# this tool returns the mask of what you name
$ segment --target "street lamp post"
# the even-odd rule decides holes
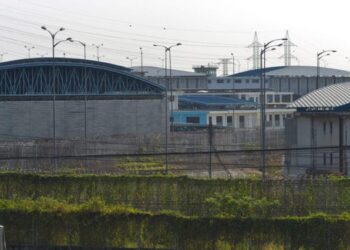
[[[272,40],[265,44],[263,46],[260,53],[260,112],[261,126],[260,124],[261,132],[261,164],[263,179],[267,178],[266,177],[266,154],[265,150],[266,146],[266,114],[265,116],[266,110],[266,86],[265,82],[266,72],[265,73],[266,67],[266,52],[276,50],[276,48],[281,46],[284,44],[282,43],[275,45],[271,44],[278,41],[285,41],[288,39],[286,38],[279,38],[281,39],[276,39]]]
[[[141,67],[141,76],[143,76],[143,48],[142,47],[138,48],[140,49],[140,53]]]
[[[165,145],[166,143],[165,150],[165,163],[166,167],[165,171],[167,175],[168,171],[168,100],[169,80],[167,74],[167,53],[169,50],[169,65],[170,71],[169,71],[171,98],[171,128],[173,124],[173,118],[172,120],[173,112],[173,103],[172,86],[172,82],[171,73],[172,75],[171,66],[171,54],[170,52],[172,47],[181,45],[181,43],[178,43],[169,47],[167,46],[155,44],[152,46],[158,47],[162,47],[164,50],[164,60],[165,80],[166,93],[165,96],[165,133],[166,131],[165,138]]]
[[[99,51],[101,46],[102,48],[103,44],[104,43],[99,44],[93,44],[91,45],[95,47],[97,52],[96,53],[97,61],[101,60],[100,59],[100,56]]]
[[[24,45],[24,48],[26,48],[28,52],[28,58],[30,58],[30,54],[31,56],[30,51],[35,48],[35,46]]]
[[[169,51],[169,73],[170,89],[170,93],[171,109],[170,120],[171,124],[170,127],[170,131],[173,132],[173,124],[174,120],[173,115],[173,104],[174,100],[173,91],[172,72],[172,66],[171,53],[171,49],[174,47],[182,45],[181,43],[178,43],[171,46],[167,46],[154,44],[154,46],[163,47],[165,50],[165,55],[167,51],[168,53]]]
[[[85,151],[85,155],[87,155],[87,91],[88,93],[87,84],[87,68],[85,64],[84,69],[84,137]],[[74,42],[78,43],[83,46],[83,55],[85,61],[87,59],[87,55],[86,50],[87,44],[81,41],[77,40],[72,40],[72,42]]]
[[[319,87],[319,83],[320,67],[320,60],[324,57],[331,55],[333,53],[338,52],[335,50],[324,50],[322,51],[317,53],[317,67],[316,84],[316,89],[320,88]]]
[[[130,67],[134,66],[133,65],[133,60],[136,60],[138,58],[136,57],[126,57],[126,59],[130,61]]]
[[[53,118],[52,116],[53,122],[53,141],[54,157],[56,157],[56,119],[55,108],[56,102],[55,104],[56,99],[56,95],[55,72],[55,66],[53,61],[53,75],[52,82],[53,108],[52,106],[53,112]],[[55,42],[56,35],[60,32],[65,30],[62,26],[58,31],[54,32],[52,32],[45,27],[46,26],[41,26],[41,29],[45,30],[50,34],[52,41],[52,57],[54,60],[55,56],[55,47],[61,43],[67,41],[72,41],[72,38],[67,38],[64,40],[62,40]],[[55,159],[55,163],[56,165],[56,161]]]

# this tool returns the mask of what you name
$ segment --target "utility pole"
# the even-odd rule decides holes
[[[292,54],[291,49],[292,46],[296,46],[295,44],[290,41],[288,30],[286,32],[285,38],[288,40],[284,41],[284,54],[280,57],[278,58],[283,58],[284,60],[284,66],[291,66],[291,60],[294,59],[298,61],[296,57]]]
[[[249,57],[248,60],[251,59],[252,59],[253,63],[253,69],[258,69],[261,65],[259,63],[259,50],[261,46],[262,48],[262,44],[259,42],[257,32],[255,32],[253,41],[248,47],[248,48],[252,48],[252,56]]]

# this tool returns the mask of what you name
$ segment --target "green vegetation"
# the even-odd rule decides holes
[[[124,170],[130,173],[136,174],[145,172],[146,171],[153,172],[158,171],[156,172],[164,171],[165,167],[162,161],[158,160],[158,161],[155,159],[151,157],[141,157],[136,162],[135,159],[129,158],[128,157],[116,164],[116,167],[122,170]]]
[[[265,182],[255,179],[212,180],[170,176],[106,176],[84,175],[43,175],[8,173],[0,173],[0,224],[5,224],[8,244],[51,245],[68,245],[116,247],[135,247],[189,249],[324,249],[349,249],[350,243],[350,179],[336,177],[297,181],[274,180]]]
[[[278,208],[280,206],[280,202],[277,200],[270,201],[265,198],[259,199],[255,199],[249,196],[244,195],[240,194],[233,195],[229,194],[216,194],[214,197],[208,198],[206,200],[210,212],[208,213],[212,216],[229,217],[236,217],[240,218],[243,217],[247,218],[251,217],[268,217],[273,215],[273,210]]]

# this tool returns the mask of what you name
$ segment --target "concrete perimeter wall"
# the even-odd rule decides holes
[[[87,100],[87,137],[109,136],[126,133],[157,133],[165,131],[165,119],[164,98],[131,99],[119,99]],[[0,101],[0,139],[52,138],[53,132],[53,100],[12,100],[10,101]],[[57,100],[55,104],[56,130],[56,137],[59,138],[79,139],[84,137],[84,132],[85,124],[84,119],[85,109],[84,100]]]

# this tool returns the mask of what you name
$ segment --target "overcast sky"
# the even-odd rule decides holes
[[[194,65],[217,63],[219,58],[229,57],[233,52],[240,63],[240,71],[245,70],[253,64],[246,59],[253,53],[247,46],[252,42],[254,31],[258,32],[259,40],[263,43],[275,38],[283,37],[288,29],[291,40],[298,46],[291,48],[301,65],[316,65],[316,52],[325,49],[335,49],[337,53],[326,58],[321,64],[330,67],[350,70],[350,61],[345,58],[350,55],[349,39],[350,35],[349,23],[350,11],[350,2],[343,0],[295,0],[291,1],[277,0],[219,0],[215,1],[203,0],[82,0],[0,0],[0,54],[5,52],[4,61],[28,57],[24,44],[36,47],[31,52],[32,57],[43,55],[51,56],[49,34],[39,28],[44,25],[53,30],[62,26],[67,29],[58,35],[59,40],[69,37],[88,43],[104,44],[100,51],[104,61],[126,66],[130,66],[130,61],[125,57],[134,57],[133,66],[140,65],[139,46],[143,47],[144,55],[144,66],[161,66],[164,52],[161,48],[152,47],[153,43],[169,45],[179,42],[183,44],[172,51],[174,68],[188,70]],[[57,47],[56,56],[62,56],[65,52],[67,57],[83,57],[83,49],[78,44],[62,43]],[[268,66],[283,65],[283,60],[278,58],[284,53],[282,48],[268,54]],[[96,58],[96,49],[89,45],[88,50],[88,59]],[[292,64],[299,64],[295,59]]]

